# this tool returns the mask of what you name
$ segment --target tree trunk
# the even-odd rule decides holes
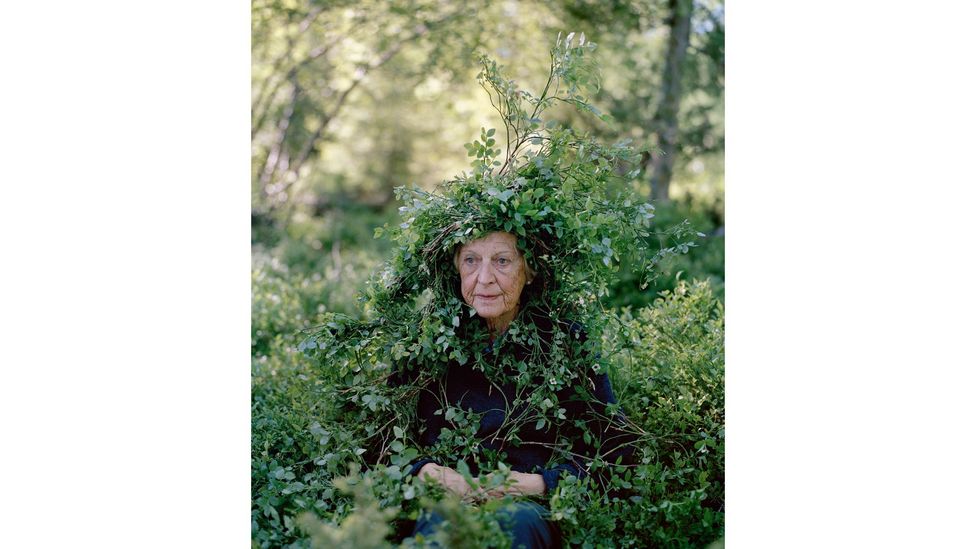
[[[669,188],[672,177],[678,136],[678,117],[681,95],[681,77],[689,41],[692,0],[669,0],[671,10],[669,39],[666,62],[662,81],[663,95],[655,116],[655,126],[659,138],[658,142],[662,153],[653,156],[653,174],[651,180],[651,199],[660,202],[667,202],[669,198]]]

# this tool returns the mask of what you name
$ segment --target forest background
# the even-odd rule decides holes
[[[569,109],[557,110],[557,119],[608,144],[626,141],[641,153],[633,191],[656,206],[654,225],[662,231],[686,222],[701,236],[693,248],[660,264],[658,277],[646,288],[626,269],[606,300],[631,329],[631,346],[639,349],[614,380],[617,393],[632,406],[659,405],[662,415],[643,417],[645,424],[670,442],[646,449],[663,480],[640,497],[655,498],[626,511],[638,516],[658,513],[654,520],[627,518],[625,543],[699,546],[720,539],[723,526],[724,422],[724,4],[699,0],[648,1],[300,2],[255,0],[252,4],[252,535],[255,545],[269,546],[318,540],[326,546],[344,541],[362,547],[364,533],[339,526],[356,505],[323,500],[337,496],[333,481],[347,460],[359,458],[354,443],[345,455],[333,435],[322,437],[325,417],[312,387],[329,381],[300,353],[301,331],[315,326],[323,313],[364,314],[356,297],[367,279],[390,255],[390,242],[374,238],[374,228],[397,221],[396,187],[416,185],[427,190],[471,167],[465,146],[485,128],[501,127],[497,112],[476,80],[479,52],[492,56],[521,87],[537,92],[545,84],[552,44],[571,33],[597,45],[594,57],[601,77],[599,91],[589,99],[604,119]],[[612,518],[570,527],[576,543],[592,544],[616,528]],[[312,509],[325,523],[301,522],[302,513]],[[611,516],[611,508],[589,509],[588,516]],[[662,235],[661,248],[675,244]]]
[[[644,305],[660,290],[674,287],[676,277],[709,279],[721,294],[724,277],[724,9],[721,2],[678,0],[651,2],[282,2],[254,1],[252,10],[252,239],[255,267],[274,264],[299,275],[320,276],[336,289],[320,303],[326,310],[355,313],[352,298],[357,283],[388,253],[383,240],[373,240],[373,228],[395,219],[394,187],[416,185],[428,189],[470,167],[464,144],[476,138],[480,129],[501,125],[484,91],[476,82],[478,52],[487,53],[505,67],[507,75],[529,90],[540,90],[548,71],[548,52],[558,33],[579,32],[598,45],[595,57],[602,74],[602,87],[591,101],[613,119],[608,123],[565,109],[562,120],[608,144],[628,139],[643,154],[636,191],[657,205],[658,224],[666,226],[687,218],[697,230],[708,235],[692,253],[668,265],[654,287],[644,293],[630,278],[617,288],[613,300],[617,304]]]

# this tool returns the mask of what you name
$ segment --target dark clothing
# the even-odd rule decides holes
[[[602,452],[615,447],[619,448],[603,458],[611,463],[619,456],[627,456],[633,449],[624,443],[628,438],[607,421],[605,406],[616,402],[607,374],[589,373],[576,380],[576,385],[567,386],[556,393],[558,403],[554,406],[565,408],[566,419],[560,425],[537,429],[534,421],[521,421],[517,433],[518,442],[507,440],[512,419],[524,418],[530,414],[525,405],[511,406],[517,397],[515,381],[492,384],[480,370],[453,361],[441,383],[434,383],[421,392],[418,404],[418,420],[424,428],[420,434],[421,452],[436,443],[443,429],[451,430],[451,424],[445,416],[444,408],[449,405],[481,414],[480,424],[475,437],[479,442],[479,458],[467,461],[472,475],[478,475],[483,465],[492,468],[501,460],[517,472],[542,474],[547,491],[555,488],[563,474],[570,474],[579,478],[587,477],[586,461],[593,458],[597,452],[595,445],[602,445]],[[579,324],[567,324],[564,329],[580,343],[585,337]],[[560,438],[571,454],[560,460],[551,460]],[[528,350],[510,343],[499,352],[513,352],[519,360]],[[424,464],[437,461],[428,458],[417,461],[410,472],[415,475]],[[590,444],[585,443],[582,427],[577,422],[584,424],[590,431]],[[489,355],[495,351],[490,347],[483,351]],[[440,464],[453,467],[452,462]]]
[[[588,476],[587,463],[599,454],[606,462],[613,463],[619,458],[626,460],[633,453],[632,438],[619,429],[622,417],[610,419],[605,407],[616,402],[607,374],[594,374],[589,367],[582,349],[586,336],[579,324],[563,323],[556,327],[544,318],[533,318],[532,323],[540,337],[541,353],[533,354],[526,346],[502,339],[482,350],[485,360],[498,364],[501,356],[514,358],[515,362],[537,360],[572,362],[587,371],[556,392],[553,409],[564,408],[565,419],[536,430],[536,415],[525,403],[517,401],[518,391],[530,392],[548,380],[535,379],[530,387],[517,388],[515,381],[518,371],[503,370],[494,383],[469,360],[465,365],[452,360],[443,377],[422,388],[418,402],[419,443],[421,454],[435,446],[442,434],[449,436],[455,427],[447,416],[448,406],[475,413],[481,417],[474,438],[477,442],[477,451],[465,461],[472,475],[476,476],[495,468],[501,461],[517,472],[541,474],[548,492],[555,489],[564,473],[583,479]],[[534,502],[522,500],[514,503],[499,514],[499,525],[514,538],[512,547],[540,548],[557,547],[562,543],[558,525],[548,520],[548,510]],[[435,513],[424,513],[416,523],[414,534],[432,535],[443,519]],[[456,463],[440,463],[428,456],[413,463],[410,473],[416,475],[425,464],[432,462],[454,468]],[[565,345],[565,336],[570,338],[569,348],[552,349],[557,332]],[[406,373],[401,371],[394,383],[405,381]]]

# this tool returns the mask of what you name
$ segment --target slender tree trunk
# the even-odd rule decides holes
[[[296,78],[299,71],[319,57],[328,52],[339,41],[338,39],[330,44],[316,48],[307,57],[290,68],[284,78],[278,80],[271,89],[270,93],[265,93],[263,86],[262,91],[263,102],[258,102],[252,110],[252,129],[251,136],[252,140],[262,128],[271,109],[272,102],[285,82],[291,82]],[[271,75],[264,83],[270,82],[274,75]]]
[[[294,184],[299,180],[300,170],[317,151],[326,134],[329,125],[336,117],[349,96],[363,81],[370,72],[384,65],[397,55],[404,45],[428,35],[433,28],[446,24],[465,13],[463,8],[434,21],[418,23],[407,36],[401,38],[381,53],[371,63],[358,67],[352,82],[339,94],[331,108],[320,110],[317,128],[298,150],[290,150],[286,145],[299,94],[305,92],[299,88],[298,72],[345,39],[341,34],[329,43],[316,48],[289,69],[283,80],[279,80],[274,84],[263,85],[254,102],[255,110],[252,114],[252,140],[263,127],[280,88],[285,81],[291,83],[293,92],[289,101],[275,125],[275,136],[258,177],[258,184],[262,191],[261,197],[267,201],[264,209],[271,211],[283,205],[286,220],[295,204],[292,196]],[[329,88],[321,94],[332,97],[338,90]],[[302,25],[300,32],[306,30],[308,25]],[[279,70],[283,68],[282,63],[275,66]]]
[[[296,81],[292,81],[293,88],[290,100],[277,124],[277,135],[270,149],[266,158],[260,179],[260,184],[263,189],[267,189],[280,165],[281,156],[284,150],[285,144],[292,119],[301,89]]]
[[[673,173],[678,136],[678,117],[681,95],[681,75],[689,43],[692,0],[669,0],[671,15],[667,57],[662,81],[663,95],[655,116],[655,126],[658,133],[661,153],[652,157],[653,173],[651,180],[651,199],[660,202],[667,202],[669,198],[669,188]]]
[[[391,60],[402,48],[408,42],[428,34],[429,30],[428,26],[420,26],[413,35],[396,44],[383,53],[380,57],[370,64],[361,68],[357,75],[347,88],[340,94],[331,110],[323,115],[315,131],[307,140],[293,161],[286,165],[281,172],[289,171],[294,175],[291,179],[282,183],[281,192],[285,193],[285,199],[289,206],[287,212],[289,216],[294,205],[291,195],[292,186],[298,179],[299,172],[311,155],[318,147],[330,122],[337,116],[349,96],[363,81],[370,72],[382,66]],[[287,156],[285,160],[291,160]]]

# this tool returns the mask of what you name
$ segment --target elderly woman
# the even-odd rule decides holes
[[[511,471],[505,483],[486,489],[472,488],[461,473],[433,458],[423,458],[413,464],[412,473],[439,485],[465,501],[478,501],[509,496],[542,496],[556,487],[562,475],[587,476],[586,462],[598,451],[595,444],[609,442],[618,449],[607,461],[630,454],[625,437],[603,413],[605,406],[615,401],[607,375],[589,372],[557,392],[559,402],[554,405],[565,409],[565,421],[545,429],[538,428],[526,404],[526,388],[516,386],[515,371],[507,370],[506,375],[490,377],[469,362],[451,361],[444,376],[425,386],[419,398],[417,414],[420,425],[420,443],[425,451],[445,442],[439,439],[453,427],[445,412],[450,406],[473,414],[479,421],[477,428],[477,458],[469,461],[470,472],[477,475],[484,467],[503,462]],[[512,354],[516,360],[527,359],[532,351],[524,345],[506,340],[505,333],[516,319],[532,324],[550,350],[555,338],[570,338],[578,347],[585,337],[579,324],[549,321],[545,315],[534,315],[525,307],[525,293],[538,278],[517,246],[517,237],[505,232],[493,232],[457,247],[454,257],[460,296],[477,314],[489,334],[484,356]],[[556,547],[561,545],[560,531],[555,523],[547,520],[548,512],[541,504],[523,498],[501,509],[499,524],[513,538],[513,547]],[[431,512],[418,519],[413,535],[422,534],[429,539],[443,518]],[[584,443],[581,422],[596,434]],[[556,456],[567,458],[560,463]]]

